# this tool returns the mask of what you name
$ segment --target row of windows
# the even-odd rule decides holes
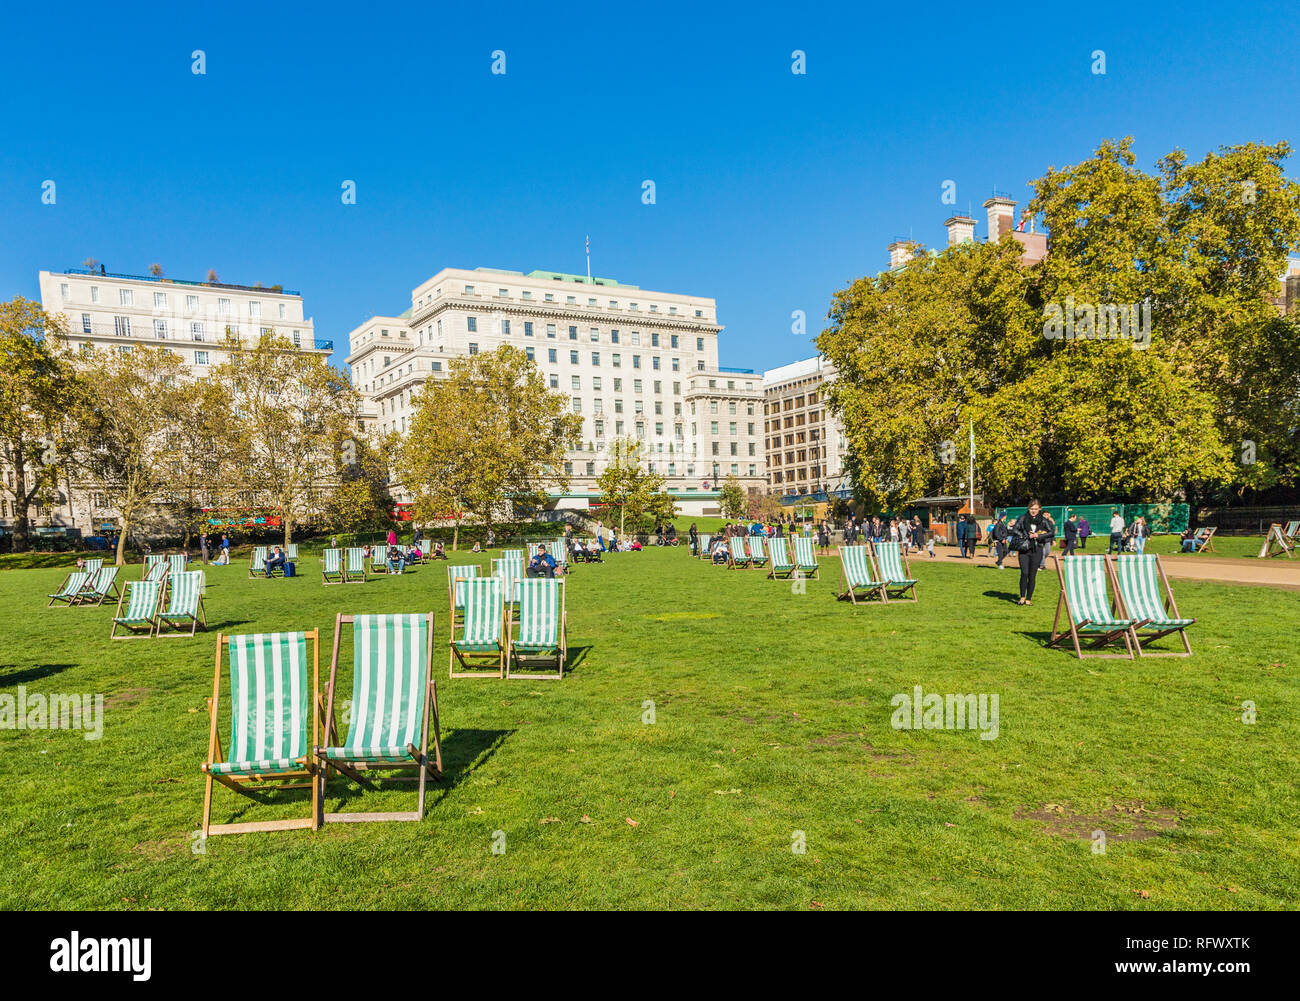
[[[131,316],[115,315],[113,324],[115,337],[132,337],[133,329]],[[152,322],[152,335],[160,339],[167,339],[177,331],[169,320],[154,318]],[[189,334],[192,340],[200,342],[206,340],[206,330],[205,323],[201,321],[193,321],[188,324]],[[91,314],[83,313],[81,317],[81,331],[85,334],[93,334],[93,326]],[[292,330],[292,341],[295,346],[301,346],[301,330]],[[239,324],[232,324],[227,326],[231,333],[238,336],[240,332]],[[259,333],[263,335],[271,334],[273,327],[259,327]]]
[[[208,351],[196,350],[193,354],[193,361],[195,365],[205,366],[210,364],[210,356]],[[91,355],[95,349],[94,345],[88,342],[84,342],[79,345],[80,353],[84,356]],[[115,348],[119,353],[124,355],[131,353],[131,345],[119,345]],[[182,357],[180,352],[166,348],[162,348],[175,356]]]
[[[443,289],[439,286],[432,295],[423,297],[416,301],[416,307],[422,306],[442,296]],[[463,284],[464,295],[477,296],[482,295],[474,284]],[[497,287],[496,297],[506,299],[513,298],[509,288]],[[535,298],[531,290],[525,289],[520,292],[520,299],[531,301]],[[556,303],[555,293],[548,292],[543,294],[543,301],[547,303]],[[585,303],[589,307],[599,307],[598,298],[588,296]],[[577,295],[566,295],[565,303],[569,305],[578,305]],[[640,301],[629,301],[628,306],[629,311],[640,311]],[[607,303],[610,309],[621,309],[619,300],[609,299]],[[677,305],[669,304],[666,315],[679,315]],[[649,313],[660,313],[659,304],[649,304]],[[704,318],[703,310],[698,308],[693,310],[695,318]]]
[[[136,306],[133,288],[118,288],[118,304],[122,306]],[[153,309],[168,309],[170,300],[168,292],[154,291],[152,295]],[[232,308],[233,300],[225,297],[217,297],[217,310],[220,315],[233,315]],[[188,293],[185,297],[185,308],[187,312],[194,313],[200,311],[200,296]],[[251,300],[246,303],[248,316],[252,319],[262,318],[262,303],[257,300]],[[72,302],[70,283],[60,283],[61,299],[66,302]],[[101,302],[99,286],[90,286],[90,302],[95,305]],[[277,303],[279,319],[287,319],[287,303]]]
[[[510,336],[512,332],[512,320],[504,318],[497,320],[498,329],[494,332],[502,336]],[[478,316],[471,315],[466,317],[466,328],[468,333],[478,333]],[[588,331],[588,340],[593,343],[601,343],[600,329],[592,326]],[[567,330],[568,338],[571,342],[580,340],[579,328],[575,325],[568,325]],[[609,332],[609,343],[614,344],[622,343],[620,330],[612,327]],[[633,347],[642,344],[640,331],[629,331],[629,342]],[[523,336],[534,337],[534,321],[523,321]],[[546,326],[546,339],[557,339],[557,325],[549,322]],[[660,333],[650,332],[649,347],[662,347]],[[681,346],[678,334],[671,334],[668,339],[668,347],[676,350]],[[696,351],[704,352],[704,338],[696,337]],[[442,336],[442,321],[438,320],[436,325],[437,335]]]
[[[596,463],[592,461],[586,461],[583,475],[590,477],[596,476]],[[665,475],[672,477],[678,475],[676,462],[668,462]],[[570,476],[575,475],[575,464],[571,462],[564,462],[565,473]],[[695,475],[695,467],[692,462],[685,465],[685,475],[691,477]],[[739,464],[733,463],[730,467],[730,474],[739,475]],[[757,475],[755,464],[749,464],[748,469],[748,475],[752,477]],[[647,465],[651,474],[656,473],[656,463],[650,461]]]

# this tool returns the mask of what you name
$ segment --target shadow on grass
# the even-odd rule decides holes
[[[1019,599],[1019,592],[1009,592],[993,590],[987,590],[981,593],[986,597],[998,598],[1011,603],[1017,603]]]
[[[0,665],[0,688],[22,685],[48,677],[73,667],[71,664],[48,664],[17,670],[15,665]]]

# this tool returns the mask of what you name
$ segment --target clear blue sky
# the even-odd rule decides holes
[[[834,289],[885,266],[888,241],[908,233],[932,246],[944,240],[941,184],[950,178],[985,230],[980,204],[994,186],[1025,202],[1030,178],[1087,156],[1101,138],[1133,134],[1143,167],[1176,146],[1197,157],[1222,144],[1299,138],[1300,13],[1294,4],[1026,5],[1001,12],[926,4],[506,4],[422,4],[403,14],[386,5],[156,5],[150,14],[106,4],[9,5],[0,37],[0,298],[37,295],[38,269],[62,270],[92,255],[113,271],[142,274],[156,260],[175,278],[201,278],[213,267],[226,282],[280,284],[302,291],[319,337],[336,341],[367,316],[409,307],[409,289],[443,266],[584,271],[584,237],[591,236],[593,273],[651,289],[714,296],[719,303],[722,364],[767,368],[809,355]],[[789,331],[795,308],[809,315],[808,337]],[[357,181],[357,205],[340,204],[342,180]],[[43,180],[57,183],[57,205],[41,205]],[[806,51],[807,75],[790,73],[794,49]],[[1090,72],[1094,49],[1106,51],[1106,75]],[[206,52],[207,74],[190,72],[194,49]],[[489,72],[496,49],[506,51],[506,75]],[[641,204],[644,179],[656,183],[657,204]]]

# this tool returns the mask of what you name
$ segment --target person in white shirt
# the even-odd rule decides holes
[[[1110,533],[1107,554],[1113,551],[1117,554],[1122,553],[1122,543],[1125,523],[1117,508],[1114,507],[1110,521]]]

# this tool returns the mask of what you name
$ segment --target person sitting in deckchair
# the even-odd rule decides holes
[[[440,540],[435,545],[431,558],[436,559],[447,560],[444,545]]]
[[[728,563],[729,550],[723,537],[720,536],[714,540],[713,546],[712,561],[715,565]]]
[[[1197,548],[1198,541],[1195,531],[1189,527],[1181,534],[1181,552],[1188,553],[1195,553]]]
[[[586,552],[586,560],[590,563],[599,563],[603,562],[601,555],[602,548],[595,539],[588,541]]]
[[[536,552],[530,560],[526,572],[529,578],[545,577],[552,578],[556,576],[556,560],[547,552],[544,544],[539,544]]]
[[[286,557],[284,552],[279,546],[275,546],[270,556],[265,562],[266,577],[271,577],[274,571],[278,569],[282,572],[286,561]]]
[[[389,573],[395,574],[399,572],[399,566],[403,561],[402,554],[395,545],[390,545],[387,550],[386,559],[387,568]]]

